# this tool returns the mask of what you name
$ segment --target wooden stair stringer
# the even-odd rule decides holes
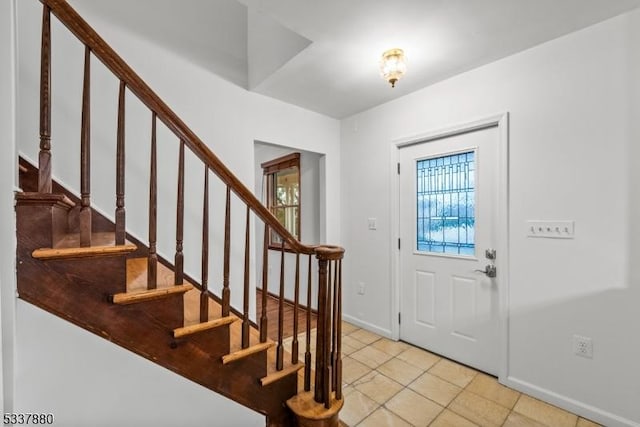
[[[165,324],[156,309],[164,303],[149,309],[149,304],[137,304],[122,306],[107,303],[104,293],[95,292],[85,283],[79,283],[71,280],[63,273],[48,269],[42,270],[31,265],[28,273],[23,269],[18,273],[19,292],[20,298],[56,315],[156,363],[184,377],[265,415],[281,413],[282,403],[295,394],[296,381],[283,381],[280,387],[272,388],[265,394],[258,380],[266,375],[266,355],[260,354],[245,358],[228,365],[222,363],[221,354],[216,356],[197,339],[185,339],[177,346],[172,345],[173,341],[172,333],[175,326]],[[43,267],[44,263],[33,260],[36,267]],[[228,345],[229,339],[228,334],[226,340]]]
[[[266,415],[270,426],[288,426],[293,422],[283,403],[298,392],[296,375],[287,375],[263,386],[260,380],[268,376],[271,370],[273,349],[257,353],[225,365],[221,357],[232,352],[241,344],[239,321],[176,340],[173,336],[174,329],[196,324],[185,309],[187,297],[200,292],[194,289],[173,298],[148,301],[139,304],[119,305],[110,303],[109,296],[137,290],[128,288],[127,266],[132,257],[146,255],[147,248],[136,241],[137,250],[118,256],[104,256],[100,254],[85,258],[40,260],[32,257],[33,250],[49,246],[40,229],[44,225],[25,214],[31,207],[22,211],[17,203],[18,233],[17,261],[18,293],[20,298],[139,355],[184,377],[254,410]],[[215,320],[221,307],[210,297],[209,319]],[[108,232],[114,225],[102,217],[101,231]],[[253,342],[259,341],[259,332],[251,325],[250,332]],[[159,274],[166,265],[158,263]],[[54,188],[63,188],[54,182]],[[93,215],[100,215],[93,209]]]

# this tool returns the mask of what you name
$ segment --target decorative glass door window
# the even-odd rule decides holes
[[[421,160],[416,162],[417,191],[416,195],[417,209],[417,244],[416,249],[421,252],[427,252],[448,254],[475,255],[475,151],[470,151],[446,156]]]

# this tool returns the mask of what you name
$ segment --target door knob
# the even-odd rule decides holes
[[[495,278],[497,274],[497,270],[495,265],[487,265],[485,268],[485,270],[475,270],[476,272],[480,272],[485,274],[489,277],[491,278]]]

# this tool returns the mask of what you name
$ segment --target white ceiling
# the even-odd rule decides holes
[[[226,79],[250,90],[337,118],[343,118],[463,72],[588,26],[640,6],[640,0],[324,0],[71,0],[81,13],[86,10],[138,34],[163,44]],[[378,63],[382,51],[395,47],[403,48],[408,58],[408,73],[393,89],[380,78]]]

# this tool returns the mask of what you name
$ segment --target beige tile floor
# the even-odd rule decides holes
[[[350,427],[402,427],[406,426],[457,427],[593,427],[597,424],[499,384],[495,378],[405,343],[392,341],[347,323],[343,321],[343,389],[345,404],[340,414],[341,420]]]

